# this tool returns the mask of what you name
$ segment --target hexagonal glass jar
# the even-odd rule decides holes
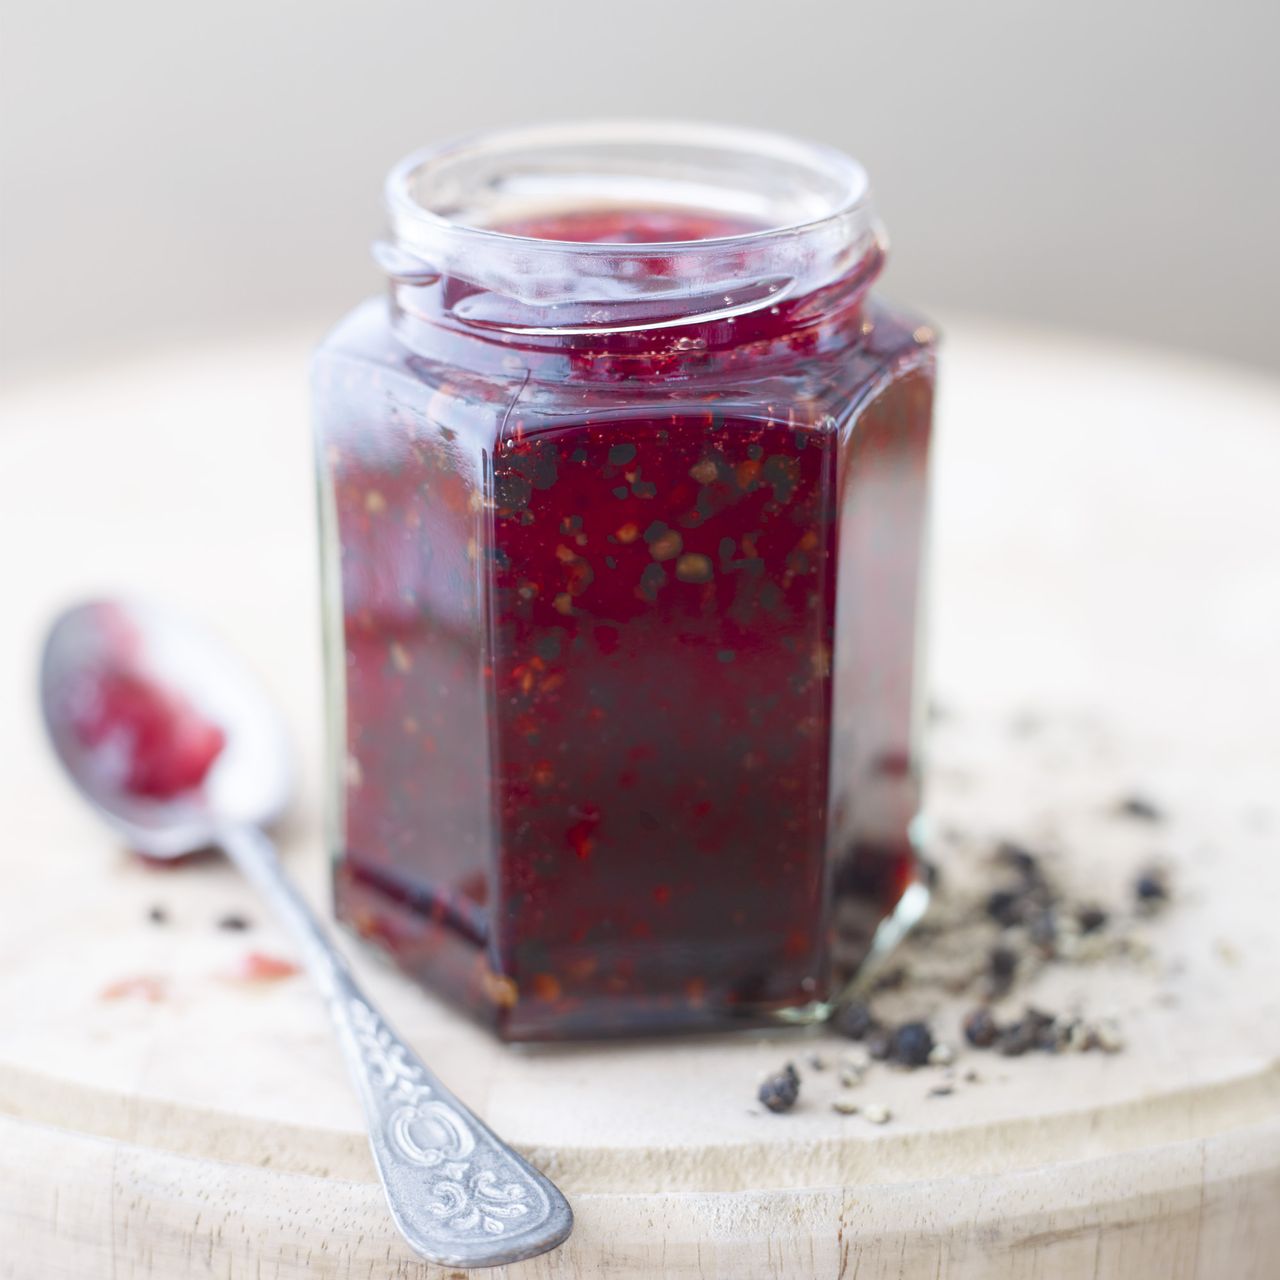
[[[909,831],[919,803],[913,735],[934,347],[928,326],[867,296],[884,256],[863,170],[841,154],[772,135],[711,127],[618,123],[528,129],[480,137],[413,156],[388,178],[391,237],[375,253],[390,281],[389,296],[357,307],[326,340],[313,364],[326,598],[336,900],[339,917],[387,948],[402,966],[512,1040],[618,1034],[816,1017],[921,896]]]

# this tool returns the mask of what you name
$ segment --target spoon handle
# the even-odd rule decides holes
[[[373,1155],[394,1221],[415,1251],[433,1263],[464,1268],[499,1265],[534,1256],[563,1242],[572,1228],[572,1212],[560,1191],[499,1138],[447,1090],[391,1028],[361,989],[316,917],[282,869],[271,839],[257,828],[239,827],[220,833],[220,845],[290,928],[310,973],[325,1000],[365,1114]]]

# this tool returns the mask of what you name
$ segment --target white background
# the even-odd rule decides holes
[[[216,0],[5,0],[0,7],[0,320],[5,370],[25,375],[57,361],[107,358],[125,349],[300,323],[319,333],[377,283],[366,246],[379,227],[382,174],[407,150],[458,132],[524,120],[606,115],[684,116],[765,125],[837,143],[868,165],[894,245],[885,292],[918,305],[1156,342],[1280,369],[1280,5],[1273,0],[878,0],[449,0]]]

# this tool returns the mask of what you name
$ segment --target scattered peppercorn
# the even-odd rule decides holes
[[[996,890],[989,895],[986,906],[987,914],[1003,927],[1011,927],[1021,922],[1024,906],[1022,897],[1018,892],[1011,890]]]
[[[997,946],[991,949],[988,960],[988,978],[993,997],[998,998],[1010,989],[1018,966],[1019,958],[1015,951],[1005,946]]]
[[[1048,1022],[1039,1029],[1037,1036],[1037,1047],[1042,1051],[1054,1054],[1060,1053],[1069,1043],[1071,1024],[1052,1017]]]
[[[868,1005],[860,1001],[852,1001],[838,1007],[831,1016],[829,1024],[833,1031],[851,1040],[862,1041],[878,1024]]]
[[[1163,821],[1165,815],[1161,809],[1147,798],[1140,795],[1134,794],[1122,800],[1117,807],[1117,812],[1126,817],[1148,822],[1157,823]]]
[[[1087,934],[1096,932],[1104,928],[1108,921],[1108,913],[1103,909],[1093,904],[1080,907],[1076,918],[1082,933]]]
[[[1163,871],[1158,868],[1151,868],[1139,874],[1134,884],[1134,894],[1140,906],[1150,910],[1160,905],[1168,899],[1169,893],[1167,881]]]
[[[913,1068],[922,1066],[927,1064],[934,1045],[933,1035],[927,1024],[921,1021],[912,1021],[900,1025],[892,1034],[890,1056],[893,1061],[901,1065]]]
[[[1040,861],[1037,855],[1016,842],[1006,840],[999,844],[996,851],[997,858],[1014,869],[1026,880],[1037,881],[1041,878]]]
[[[1020,1020],[1000,1028],[994,1045],[1003,1056],[1021,1056],[1037,1046],[1037,1032],[1032,1026],[1024,1021]]]
[[[798,1100],[800,1085],[800,1078],[793,1064],[788,1063],[782,1070],[771,1075],[762,1082],[758,1091],[758,1099],[770,1112],[781,1113],[791,1110]]]
[[[999,1034],[999,1026],[988,1008],[980,1006],[971,1011],[963,1020],[963,1030],[966,1040],[975,1047],[984,1048],[992,1046]]]
[[[251,926],[251,922],[243,915],[236,913],[228,913],[218,918],[217,927],[222,930],[239,932],[248,930]]]
[[[148,912],[148,919],[150,923],[158,925],[166,925],[169,921],[169,915],[167,910],[162,906],[157,904],[152,906]]]

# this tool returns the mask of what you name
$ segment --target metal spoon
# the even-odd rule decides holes
[[[445,1088],[377,1011],[284,871],[263,828],[282,812],[291,790],[290,755],[283,725],[251,674],[207,632],[171,610],[151,604],[96,602],[75,607],[58,617],[46,640],[40,678],[42,710],[56,753],[78,791],[133,848],[154,858],[174,858],[216,845],[228,855],[284,920],[328,1008],[366,1117],[372,1150],[394,1222],[415,1251],[430,1262],[463,1268],[500,1265],[535,1256],[562,1243],[572,1230],[572,1213],[560,1190],[503,1142]],[[201,786],[168,800],[132,795],[116,771],[102,768],[101,749],[85,746],[73,718],[74,698],[117,646],[123,629],[139,651],[133,661],[163,688],[179,693],[225,734],[225,743]]]

